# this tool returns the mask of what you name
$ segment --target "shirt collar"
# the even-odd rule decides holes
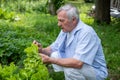
[[[80,20],[79,19],[77,26],[70,32],[68,33],[72,35],[73,35],[78,31],[80,30],[82,26],[80,25],[82,25],[82,21]]]

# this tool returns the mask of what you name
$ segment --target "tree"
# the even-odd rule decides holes
[[[109,24],[111,20],[110,17],[110,0],[96,0],[96,4],[94,5],[96,5],[95,12],[95,21],[97,21],[99,23],[105,23]]]
[[[47,4],[48,6],[48,10],[51,15],[55,15],[56,14],[56,10],[63,4],[65,3],[65,0],[48,0]]]

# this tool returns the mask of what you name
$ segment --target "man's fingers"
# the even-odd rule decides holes
[[[37,41],[35,40],[34,39],[33,44],[36,44]]]
[[[39,43],[37,43],[38,47],[42,47],[43,46]]]
[[[42,45],[35,40],[34,39],[33,44],[35,44],[39,47],[42,47]]]
[[[43,62],[44,63],[49,63],[50,61],[50,57],[44,54],[38,54],[40,55]]]
[[[42,53],[38,54],[42,57],[43,56],[45,56],[45,54],[40,54]]]

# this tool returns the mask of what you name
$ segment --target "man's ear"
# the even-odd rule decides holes
[[[76,21],[76,18],[74,17],[73,16],[72,21]]]
[[[74,17],[73,16],[72,20],[75,24],[76,22],[76,18]]]

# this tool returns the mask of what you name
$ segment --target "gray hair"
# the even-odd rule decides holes
[[[70,4],[67,4],[61,7],[57,10],[57,14],[62,11],[64,11],[62,10],[66,11],[69,21],[70,19],[71,21],[74,16],[78,21],[79,19],[79,12],[76,7]]]

